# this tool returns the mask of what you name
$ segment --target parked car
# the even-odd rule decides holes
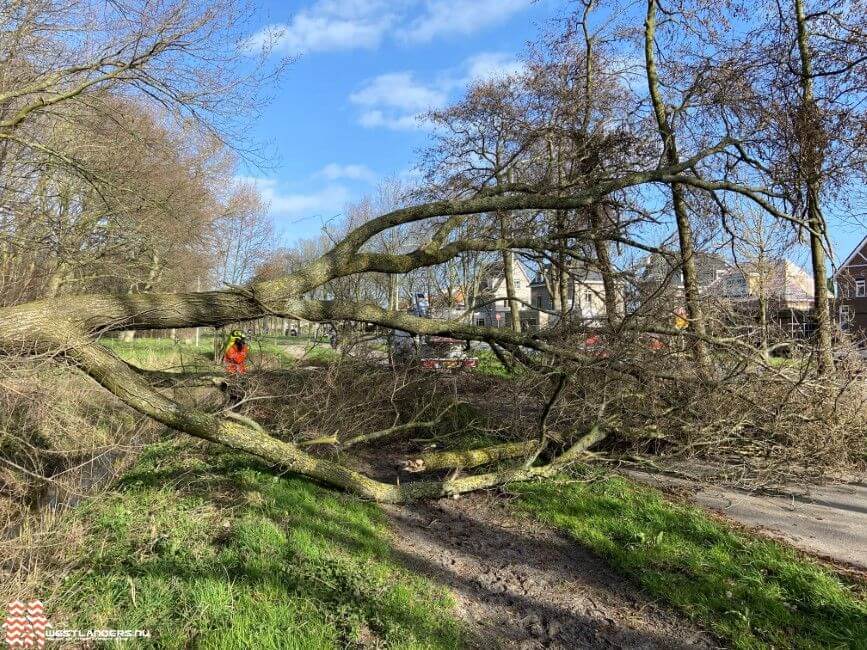
[[[415,336],[408,333],[396,330],[392,339],[392,350],[394,358],[398,361],[407,363],[417,361],[422,368],[431,369],[444,369],[473,368],[478,365],[478,358],[468,355],[468,347],[464,341],[442,336]]]

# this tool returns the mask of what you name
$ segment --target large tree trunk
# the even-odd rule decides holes
[[[701,304],[692,227],[689,218],[683,185],[671,182],[670,187],[678,233],[685,300],[689,323],[688,330],[696,335],[691,343],[699,374],[703,377],[710,377],[710,363],[706,347],[703,340],[706,334],[704,319]],[[661,93],[654,49],[656,26],[657,0],[648,0],[645,28],[645,61],[649,92],[666,160],[669,165],[676,165],[680,162],[676,138],[670,116]]]
[[[48,277],[46,281],[44,295],[47,298],[53,298],[59,295],[63,286],[67,280],[69,271],[68,266],[64,263],[60,263]]]
[[[396,311],[399,307],[399,276],[395,274],[390,274],[387,276],[388,280],[387,286],[388,292],[388,301],[387,303],[389,311]]]
[[[816,324],[816,338],[820,373],[825,374],[833,369],[833,354],[825,255],[826,225],[820,207],[821,178],[822,172],[821,122],[813,90],[812,55],[809,32],[805,14],[803,0],[794,0],[797,26],[797,40],[801,64],[799,78],[802,94],[797,121],[797,134],[801,149],[801,172],[806,185],[806,201],[814,291],[814,313]]]
[[[388,212],[352,230],[329,251],[286,277],[245,286],[205,292],[68,295],[0,309],[0,355],[38,355],[70,362],[135,410],[179,432],[250,453],[280,467],[377,500],[398,501],[462,493],[511,481],[553,475],[602,435],[596,429],[546,465],[500,471],[458,479],[395,485],[378,482],[338,463],[314,457],[290,443],[272,438],[256,423],[234,414],[219,415],[184,406],[170,399],[148,383],[149,374],[126,363],[98,342],[99,335],[120,331],[224,326],[273,316],[297,318],[312,322],[361,322],[418,334],[480,341],[513,350],[530,349],[577,364],[587,363],[586,355],[570,346],[506,329],[486,328],[449,320],[439,321],[387,310],[376,304],[301,299],[330,281],[364,273],[406,273],[450,261],[465,252],[500,252],[511,249],[552,250],[549,238],[521,238],[498,240],[461,239],[428,243],[409,253],[389,254],[364,251],[365,243],[388,228],[443,216],[493,213],[510,210],[580,210],[619,190],[649,182],[657,182],[688,169],[694,161],[678,166],[636,172],[563,196],[524,194],[481,194],[473,198],[438,201]],[[612,363],[609,373],[626,375],[632,371],[629,366]],[[679,381],[683,378],[645,369],[646,376]]]
[[[614,271],[610,256],[609,241],[597,233],[606,225],[604,215],[604,207],[600,205],[593,205],[590,210],[591,226],[594,231],[593,243],[599,269],[603,284],[606,319],[612,330],[618,326],[620,319],[620,309],[619,293]]]
[[[522,305],[516,299],[514,277],[514,255],[513,251],[509,249],[502,250],[502,259],[507,301],[509,307],[511,318],[513,331],[517,333],[521,332],[521,323],[520,316]],[[504,241],[508,236],[507,229],[507,214],[501,213],[499,216],[500,236]],[[505,178],[511,182],[511,174],[507,174]],[[497,180],[498,184],[503,181],[498,174]]]

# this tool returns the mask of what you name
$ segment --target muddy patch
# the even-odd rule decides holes
[[[407,566],[451,588],[458,602],[459,615],[468,623],[478,648],[561,649],[596,648],[654,649],[719,647],[713,639],[682,618],[655,605],[595,557],[570,540],[512,513],[504,499],[477,493],[461,499],[385,507],[395,529],[395,547]]]

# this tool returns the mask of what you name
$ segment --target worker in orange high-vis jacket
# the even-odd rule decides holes
[[[228,374],[232,375],[243,374],[246,372],[246,362],[249,350],[244,332],[240,330],[233,330],[230,334],[223,355],[223,362]]]

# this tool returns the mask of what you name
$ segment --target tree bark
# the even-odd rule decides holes
[[[429,244],[407,254],[381,254],[361,250],[368,240],[387,229],[440,216],[492,213],[504,210],[567,210],[587,207],[612,192],[648,182],[660,182],[693,166],[695,159],[673,166],[632,173],[565,196],[484,193],[472,199],[439,201],[388,212],[356,228],[328,252],[285,278],[207,292],[68,295],[0,309],[0,355],[49,355],[72,364],[137,411],[177,431],[255,455],[282,468],[376,500],[396,502],[461,493],[511,481],[554,475],[600,434],[585,437],[549,464],[444,481],[391,485],[376,481],[340,464],[311,456],[292,444],[269,436],[258,425],[185,407],[162,394],[147,382],[148,374],[139,372],[97,342],[98,337],[112,331],[224,326],[271,316],[300,318],[313,322],[364,322],[421,334],[436,334],[497,344],[513,349],[530,348],[578,363],[586,363],[586,356],[573,349],[506,329],[485,328],[452,321],[437,321],[383,309],[380,305],[300,299],[331,280],[365,272],[403,273],[445,262],[467,251],[499,251],[518,248],[551,249],[548,239],[481,240],[461,239],[449,243]],[[605,372],[628,373],[630,367],[612,365]]]
[[[590,211],[591,219],[591,226],[594,231],[593,243],[603,284],[604,300],[606,311],[606,317],[609,327],[615,329],[618,325],[621,317],[620,310],[619,293],[613,266],[611,261],[608,241],[598,235],[598,233],[604,224],[604,207],[598,204],[591,207]]]
[[[450,468],[461,468],[468,469],[503,460],[527,456],[539,447],[539,443],[536,439],[531,441],[507,443],[483,448],[461,451],[433,452],[422,454],[406,462],[405,466],[407,471],[413,472],[432,471]]]
[[[706,347],[702,340],[706,332],[700,300],[700,295],[692,227],[689,218],[683,185],[679,183],[670,183],[670,187],[678,233],[685,300],[689,323],[688,330],[698,335],[691,343],[699,375],[707,378],[710,374],[710,362]],[[661,93],[654,49],[656,29],[657,0],[648,0],[645,28],[645,61],[649,92],[659,133],[662,141],[666,162],[670,165],[677,165],[680,161],[672,120]]]
[[[820,204],[822,164],[822,152],[819,140],[822,128],[813,89],[812,58],[809,30],[805,13],[803,0],[794,0],[796,17],[798,49],[801,63],[799,78],[802,94],[797,126],[801,152],[801,172],[806,185],[806,201],[814,291],[814,314],[816,322],[816,339],[820,375],[833,371],[833,350],[826,269],[826,261],[824,244],[826,239],[826,226]]]

